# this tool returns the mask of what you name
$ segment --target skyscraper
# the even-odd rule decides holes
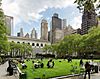
[[[7,35],[10,36],[12,35],[13,31],[13,18],[14,17],[5,15],[5,22],[7,29]]]
[[[23,37],[23,28],[20,28],[20,37]]]
[[[59,17],[57,13],[54,13],[52,17],[52,30],[55,30],[57,28],[61,30],[62,28],[62,21]]]
[[[84,10],[82,18],[82,24],[81,28],[82,32],[81,34],[85,34],[88,33],[89,28],[94,27],[92,26],[97,26],[97,17],[95,12],[94,5],[92,3],[92,8],[89,12],[84,6]]]
[[[31,32],[31,38],[36,39],[37,37],[36,38],[37,34],[36,36],[36,31],[34,27]]]
[[[57,38],[56,34],[56,30],[58,30],[58,29],[61,30],[62,30],[62,19],[59,18],[57,13],[54,13],[52,17],[51,32],[51,43],[55,43],[56,41],[56,36]],[[59,31],[59,32],[60,32],[61,31]]]
[[[17,33],[18,38],[19,37],[23,37],[24,36],[23,33],[23,28],[20,28],[20,32]]]
[[[48,25],[47,20],[43,19],[42,19],[41,24],[41,39],[44,40],[48,40]]]
[[[62,19],[62,28],[65,29],[67,25],[66,24],[66,19]]]

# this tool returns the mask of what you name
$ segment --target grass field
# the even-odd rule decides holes
[[[21,64],[19,64],[19,68],[23,71],[21,72],[26,72],[27,74],[27,79],[41,78],[45,77],[45,79],[51,78],[52,77],[63,76],[75,73],[80,73],[80,71],[79,60],[72,60],[72,62],[68,63],[68,62],[66,59],[65,61],[61,59],[56,59],[58,60],[53,59],[53,60],[55,63],[54,68],[47,68],[47,63],[48,59],[44,59],[42,62],[44,63],[44,68],[41,68],[35,69],[33,65],[32,60],[28,61],[25,61],[25,63],[27,66],[27,68],[26,69],[22,69]],[[59,62],[60,61],[62,62]]]

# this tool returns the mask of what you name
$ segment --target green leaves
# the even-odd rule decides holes
[[[28,54],[32,53],[32,49],[33,50],[31,45],[30,45],[26,43],[19,43],[11,42],[9,43],[10,47],[10,51],[12,54],[12,50],[14,53],[15,51],[17,55],[18,51],[19,53],[24,55],[25,53]]]
[[[75,3],[77,3],[78,7],[77,5],[77,8],[82,11],[85,9],[88,11],[91,11],[92,7],[93,9],[93,4],[96,3],[98,2],[98,3],[96,7],[98,8],[99,7],[100,9],[100,3],[99,5],[100,0],[99,2],[97,1],[99,0],[75,0],[74,4]]]
[[[6,35],[6,31],[5,20],[4,13],[2,9],[0,7],[0,53],[7,53],[9,49],[9,46]],[[1,3],[1,0],[0,1]],[[1,6],[1,5],[0,4],[0,6]]]

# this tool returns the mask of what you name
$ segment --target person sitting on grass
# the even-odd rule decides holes
[[[43,62],[42,64],[41,62],[40,67],[43,68],[44,66]]]
[[[35,69],[39,68],[39,64],[38,63],[34,63],[34,67]]]
[[[53,62],[51,58],[47,63],[47,67],[49,68],[53,68],[54,66],[54,60]]]
[[[26,69],[27,67],[28,66],[24,63],[21,63],[22,67],[22,69]]]
[[[72,62],[72,58],[70,56],[68,59],[68,63],[71,62]]]
[[[34,63],[34,66],[35,70],[37,68],[43,68],[44,66],[45,65],[41,62],[39,61],[36,63]]]

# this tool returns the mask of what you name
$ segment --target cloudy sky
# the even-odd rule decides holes
[[[27,32],[30,33],[33,27],[37,30],[39,38],[40,36],[40,23],[42,18],[43,18],[47,19],[49,26],[50,29],[50,24],[51,18],[54,13],[58,13],[60,18],[68,19],[67,20],[67,26],[69,23],[72,27],[73,26],[74,29],[76,29],[80,27],[81,27],[81,15],[82,15],[76,7],[76,4],[73,4],[75,0],[2,0],[2,7],[4,11],[5,14],[11,16],[15,17],[14,18],[14,26],[13,31],[14,29],[14,34],[12,35],[16,35],[20,28],[23,28],[24,32],[25,35]]]

